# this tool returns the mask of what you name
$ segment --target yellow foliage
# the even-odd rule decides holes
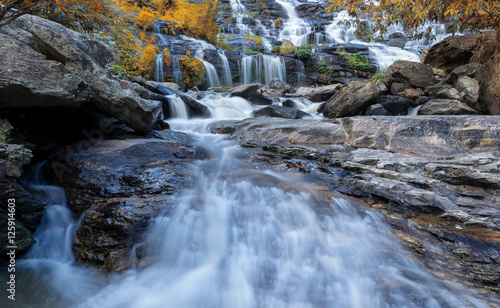
[[[147,8],[143,8],[136,19],[136,23],[138,28],[140,29],[144,29],[144,30],[153,26],[155,18],[155,14],[151,9]]]
[[[144,48],[144,51],[140,58],[139,63],[139,74],[144,77],[149,77],[153,71],[154,69],[155,64],[156,56],[159,51],[158,47],[153,45],[149,45]]]
[[[138,58],[143,49],[136,43],[134,35],[130,31],[126,30],[117,30],[115,33],[114,40],[119,51],[117,60],[118,64],[123,68],[128,75],[135,76],[139,76],[140,66]]]
[[[246,34],[246,36],[247,40],[252,41],[254,41],[254,39],[250,34]]]
[[[197,3],[192,3],[185,0],[178,0],[168,5],[163,5],[165,1],[162,1],[160,14],[163,16],[160,19],[169,21],[171,25],[171,30],[183,31],[184,34],[209,41],[215,44],[217,40],[217,35],[220,31],[220,28],[216,25],[217,7],[218,0],[206,0],[205,2]],[[181,24],[172,28],[176,21]]]
[[[262,42],[262,41],[261,37],[257,36],[254,38],[254,39],[257,45],[257,50],[260,50]]]
[[[366,12],[374,17],[375,26],[374,31],[380,31],[385,32],[388,26],[398,23],[402,24],[406,28],[413,30],[413,37],[419,39],[425,36],[432,37],[431,27],[421,27],[428,21],[444,23],[452,27],[452,32],[470,30],[479,30],[491,27],[500,30],[500,1],[494,0],[449,0],[445,1],[431,0],[408,1],[392,0],[381,0],[376,3],[373,2],[366,6]],[[338,11],[346,9],[351,16],[355,16],[359,14],[364,4],[364,0],[330,0],[331,5],[328,8],[329,11]],[[500,44],[500,40],[496,43]]]
[[[145,31],[141,31],[140,36],[140,40],[148,44],[154,44],[156,39],[154,34],[151,34],[149,38],[148,37],[146,32]]]
[[[191,52],[189,50],[186,52],[186,56],[191,56]]]
[[[191,87],[196,86],[198,87],[202,85],[204,80],[205,70],[202,61],[198,59],[193,59],[186,56],[182,56],[179,60],[180,66],[183,74],[185,78],[183,84],[184,91],[191,88]]]
[[[167,68],[169,68],[171,66],[172,62],[172,58],[170,53],[169,52],[168,48],[166,48],[163,50],[164,56],[164,62]]]

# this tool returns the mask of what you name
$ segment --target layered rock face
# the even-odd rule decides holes
[[[383,117],[365,116],[322,121],[273,119],[253,119],[218,122],[211,125],[212,132],[228,134],[234,139],[239,140],[248,151],[248,159],[263,167],[304,173],[327,191],[336,191],[352,196],[373,200],[368,209],[380,211],[385,215],[402,242],[431,268],[439,272],[455,275],[459,281],[464,278],[464,270],[468,280],[491,290],[497,290],[498,275],[496,261],[500,256],[497,249],[500,226],[500,217],[498,209],[500,205],[499,185],[500,147],[500,117],[454,116]],[[427,247],[430,243],[440,247],[438,252]]]
[[[9,35],[0,34],[0,55],[4,60],[0,69],[0,107],[5,108],[39,107],[46,108],[56,106],[61,106],[77,108],[84,104],[95,104],[104,114],[118,118],[124,124],[138,132],[143,133],[150,131],[163,119],[161,102],[144,99],[135,91],[127,84],[113,78],[102,67],[113,59],[113,53],[106,45],[83,34],[75,32],[53,22],[31,16],[23,16],[1,31]],[[18,39],[21,32],[22,38]]]

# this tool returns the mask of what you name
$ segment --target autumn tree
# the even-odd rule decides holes
[[[432,22],[443,23],[452,27],[452,32],[463,31],[476,31],[491,28],[497,30],[497,47],[500,42],[500,7],[500,0],[416,0],[412,1],[390,0],[381,0],[377,3],[371,2],[367,4],[362,0],[330,0],[331,4],[330,9],[336,11],[346,9],[351,16],[357,16],[363,8],[372,18],[375,23],[375,31],[385,32],[388,26],[399,23],[411,31],[414,38],[431,37],[431,26],[425,27],[426,22]]]
[[[105,25],[116,25],[121,21],[114,10],[114,2],[111,0],[55,0],[51,1],[45,0],[2,0],[0,3],[0,26],[6,25],[15,19],[25,14],[32,14],[53,20],[73,29],[87,31],[94,30]]]

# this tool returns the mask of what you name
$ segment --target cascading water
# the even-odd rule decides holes
[[[203,64],[205,71],[205,78],[204,80],[205,88],[216,87],[220,85],[220,83],[215,66],[210,63],[204,60],[201,60]]]
[[[219,57],[221,61],[223,70],[223,75],[224,79],[223,80],[224,84],[228,87],[233,87],[233,82],[232,78],[231,71],[228,60],[226,56],[223,51],[219,51]]]
[[[156,55],[155,65],[154,68],[154,80],[158,82],[163,82],[164,80],[164,54],[162,53],[160,53]]]
[[[282,6],[285,10],[289,18],[284,22],[282,31],[281,31],[279,36],[280,40],[289,39],[295,46],[299,46],[308,43],[308,37],[311,32],[311,28],[307,22],[300,18],[295,10],[295,4],[293,0],[291,2],[276,0],[276,2]]]
[[[267,85],[275,78],[286,81],[286,68],[282,59],[278,56],[261,54],[259,55],[245,55],[242,59],[240,67],[240,82],[243,84],[247,84],[255,82]]]
[[[239,159],[242,154],[238,145],[223,136],[205,133],[206,120],[171,119],[170,123],[173,130],[183,130],[192,135],[211,157],[192,166],[192,174],[196,174],[196,184],[175,197],[175,206],[155,219],[146,235],[148,267],[132,269],[121,275],[112,275],[111,279],[74,263],[70,249],[73,220],[65,205],[63,191],[52,187],[33,188],[46,192],[50,204],[45,218],[36,234],[39,241],[29,253],[30,258],[21,263],[30,276],[21,284],[24,290],[33,294],[22,299],[21,307],[100,307],[112,308],[199,307],[341,307],[488,307],[469,291],[452,283],[444,282],[427,272],[425,268],[407,257],[407,253],[391,233],[391,229],[383,222],[381,214],[369,211],[360,212],[344,199],[332,199],[328,203],[317,197],[318,193],[299,176],[261,170]],[[211,111],[215,118],[246,118],[254,107],[241,97],[228,98],[215,94],[201,100]],[[172,98],[175,104],[182,102]],[[40,284],[49,284],[43,289]]]

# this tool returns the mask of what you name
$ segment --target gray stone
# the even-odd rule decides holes
[[[465,100],[470,106],[474,106],[478,103],[479,97],[479,93],[480,89],[479,87],[479,83],[476,79],[466,76],[460,76],[455,84],[455,88],[461,93],[463,93],[463,96]]]
[[[401,61],[397,61],[388,68],[386,72],[383,80],[385,84],[389,86],[394,83],[398,83],[407,84],[413,87],[418,88],[425,88],[434,84],[435,80],[434,72],[430,66],[416,62],[406,61],[399,60]]]
[[[432,99],[423,105],[421,109],[418,112],[419,115],[458,115],[477,114],[477,112],[462,102],[457,100],[445,99]]]
[[[79,76],[89,84],[93,92],[93,101],[100,110],[117,118],[124,124],[138,132],[149,132],[163,119],[162,108],[151,109],[151,106],[159,106],[156,104],[149,104],[144,100],[135,92],[129,88],[123,88],[123,84],[117,80],[110,77],[108,73],[89,56],[77,47],[73,45],[62,36],[43,26],[34,25],[31,30],[40,50],[48,57],[56,60],[64,64],[66,69],[74,74]]]
[[[332,118],[353,116],[356,115],[368,106],[378,97],[383,94],[383,93],[377,85],[367,80],[361,80],[359,81],[353,81],[348,83],[325,103],[322,113],[325,117]]]
[[[0,34],[0,57],[2,61],[0,68],[0,107],[44,107],[59,106],[78,107],[84,102],[88,101],[90,97],[87,84],[80,78],[64,67],[64,65],[55,61],[47,60],[45,56],[35,51],[28,46],[6,35]]]

